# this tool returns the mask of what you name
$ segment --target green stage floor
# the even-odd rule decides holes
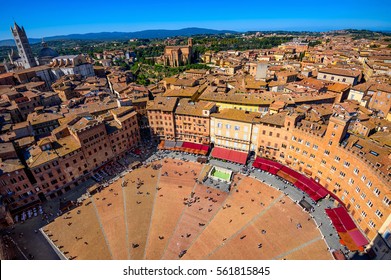
[[[211,174],[214,176],[220,178],[224,180],[229,181],[230,177],[230,175],[226,173],[216,170]]]

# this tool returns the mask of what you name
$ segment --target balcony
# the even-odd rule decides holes
[[[215,137],[219,139],[228,140],[232,142],[237,142],[247,144],[251,143],[250,142],[250,140],[244,140],[236,138],[229,137],[218,135],[216,133]]]

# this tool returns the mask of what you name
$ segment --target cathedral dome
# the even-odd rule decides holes
[[[53,58],[59,56],[59,54],[54,50],[48,47],[45,47],[40,50],[39,55],[38,57],[41,58],[45,57],[49,57]]]

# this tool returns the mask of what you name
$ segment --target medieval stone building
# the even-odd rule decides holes
[[[15,27],[11,27],[12,34],[14,38],[17,47],[21,65],[18,66],[22,66],[26,69],[37,66],[37,64],[32,52],[24,27],[20,28],[15,21],[14,26]]]
[[[193,46],[192,38],[188,38],[188,45],[186,46],[166,46],[164,52],[163,59],[164,65],[168,65],[172,67],[176,67],[187,64],[192,62],[193,51],[192,50],[192,44]]]

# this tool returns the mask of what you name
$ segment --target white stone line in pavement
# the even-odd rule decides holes
[[[193,245],[198,239],[203,232],[209,225],[220,211],[221,211],[222,207],[226,204],[226,202],[230,197],[231,193],[230,191],[224,200],[221,204],[219,209],[215,213],[209,220],[205,225],[197,236],[197,237],[193,239],[193,240],[190,244],[187,250],[190,251]],[[240,185],[242,181],[241,179],[240,182],[238,182],[236,187],[233,187],[232,191],[236,190]]]
[[[39,230],[44,237],[62,261],[63,260],[68,260],[68,259],[63,253],[54,243],[46,234],[41,227]],[[22,253],[25,258],[27,259],[25,255]],[[17,246],[19,250],[20,250],[18,246]]]
[[[313,243],[322,239],[321,237],[317,237],[300,245],[296,247],[289,251],[279,255],[272,259],[275,260],[280,260],[286,256],[291,254],[292,253],[304,248],[309,245]]]
[[[153,205],[151,213],[150,223],[146,240],[143,256],[144,261],[145,259],[147,250],[149,243],[150,233],[152,224],[153,216],[154,215],[156,199],[158,195],[158,191],[156,189],[155,191],[155,195],[153,203]],[[159,186],[159,185],[161,174],[162,166],[159,170],[158,176],[155,188],[157,189]],[[160,165],[164,165],[162,163],[162,160],[160,160]]]
[[[321,209],[315,207],[315,211],[313,213],[309,213],[310,217],[314,220],[317,226],[323,237],[328,248],[337,249],[337,250],[343,248],[337,239],[334,243],[328,234],[331,233],[335,236],[338,236],[333,232],[333,228],[331,226],[327,229],[318,227],[321,222],[323,224],[322,220],[327,220],[327,217],[322,217],[320,210],[324,211],[326,207],[321,207]],[[288,193],[288,197],[294,201],[297,201],[291,196],[291,192],[293,192],[299,196],[301,195],[299,190],[283,182],[278,180],[268,173],[262,173],[258,170],[259,176],[266,175],[267,177],[261,179],[255,176],[257,175],[254,171],[254,176],[249,176],[259,180],[265,181],[269,181],[268,185],[280,191],[285,191]],[[276,181],[275,184],[283,184],[289,188],[282,190],[270,183],[273,179]],[[323,201],[316,204],[322,206]],[[317,220],[321,221],[318,224]],[[306,193],[303,195],[307,197]]]
[[[248,222],[235,233],[225,241],[219,246],[215,248],[212,252],[207,255],[205,259],[207,259],[212,255],[225,246],[226,242],[227,243],[235,237],[237,236],[244,230],[253,223],[260,218],[273,206],[280,200],[284,197],[284,194],[282,194],[274,200],[264,209],[256,215]]]
[[[275,175],[256,169],[252,170],[252,166],[244,165],[250,169],[250,173],[249,177],[256,179],[281,192],[287,193],[289,198],[293,201],[296,202],[300,200],[302,196],[310,199],[307,194],[304,193],[291,184],[286,183],[278,179]],[[314,204],[320,207],[315,207],[315,211],[313,213],[309,213],[310,217],[314,220],[317,226],[321,223],[328,221],[327,223],[318,228],[320,231],[326,244],[329,248],[338,250],[343,248],[343,247],[336,238],[338,235],[333,227],[328,225],[329,221],[328,217],[323,213],[327,207],[326,202],[331,202],[328,200],[323,200]],[[224,162],[214,159],[210,159],[209,164],[231,169],[231,170],[236,171],[243,176],[247,176],[241,172],[244,166],[233,164],[229,162]],[[196,161],[196,157],[191,155],[182,154],[181,152],[169,152],[163,155],[157,154],[158,158],[160,156],[174,157],[178,159],[186,158],[191,160]],[[280,185],[285,187],[278,188],[279,184]],[[328,235],[332,233],[332,237]]]
[[[18,250],[23,256],[26,260],[28,260],[27,256],[22,252],[24,251],[22,251],[17,243],[17,241],[16,243],[10,235],[9,237],[11,241],[16,247]]]
[[[187,208],[186,205],[183,209],[181,214],[175,227],[173,232],[169,238],[163,251],[163,253],[160,259],[162,260],[169,245],[180,223],[185,212]],[[196,181],[193,186],[192,192],[195,193],[195,190],[198,183]],[[201,175],[206,165],[203,165],[202,169],[201,169],[200,173]],[[190,193],[188,198],[191,198],[191,194]],[[199,174],[198,175],[199,177]]]
[[[91,197],[90,196],[90,201],[91,201],[94,207],[95,213],[97,217],[103,236],[105,240],[106,245],[108,249],[112,260],[113,260],[113,256],[110,245],[107,238],[105,231],[103,226],[99,215],[98,210],[95,203],[93,198]]]
[[[127,256],[130,261],[130,248],[128,240],[129,240],[128,226],[127,219],[126,201],[126,197],[123,185],[124,181],[124,176],[122,179],[121,189],[123,197],[124,211],[124,218],[126,234],[126,238],[125,243],[126,241],[127,255]]]

